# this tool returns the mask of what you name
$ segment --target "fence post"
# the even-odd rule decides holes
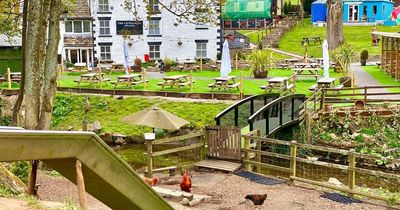
[[[147,87],[145,76],[146,70],[144,67],[142,70],[142,76],[143,90],[146,90],[146,85]]]
[[[194,70],[190,69],[189,81],[190,89],[191,94],[193,91],[193,71]]]
[[[290,154],[291,152],[290,166],[291,171],[292,169],[292,177],[296,177],[296,165],[297,149],[297,142],[293,140],[290,145],[291,147]],[[294,182],[294,181],[292,178],[291,181],[292,185]]]
[[[12,88],[11,73],[10,68],[7,68],[7,77],[8,85],[8,89],[11,89]]]
[[[152,178],[153,161],[152,157],[152,153],[153,149],[152,142],[153,141],[149,140],[147,142],[147,170],[148,174],[147,172],[147,177]]]
[[[368,87],[364,86],[364,104],[367,105],[367,88]]]
[[[203,160],[206,158],[207,150],[206,140],[207,136],[206,133],[202,136],[200,136],[200,142],[203,143],[203,147],[201,147],[200,152],[200,159]]]
[[[243,91],[243,69],[241,69],[240,72],[240,87],[239,85],[240,93],[240,99],[243,99],[243,94],[244,96]]]
[[[305,116],[306,132],[306,140],[307,144],[310,144],[311,142],[311,127],[310,118],[310,114],[306,109],[305,112]]]
[[[321,97],[320,101],[321,99],[320,106],[321,111],[324,107],[325,99],[325,91],[323,88],[321,91]]]
[[[261,151],[261,141],[257,140],[256,147],[257,147],[257,151]],[[261,154],[257,153],[256,156],[256,161],[259,163],[261,163]],[[259,129],[257,129],[257,134],[256,132],[257,137],[261,137],[261,130]],[[259,165],[257,165],[256,168],[256,172],[259,173],[260,173],[261,169]]]
[[[351,149],[348,154],[349,163],[348,176],[348,186],[351,191],[352,193],[355,187],[355,167],[356,163],[354,149]]]
[[[251,136],[247,136],[250,138],[245,137],[247,138],[244,138],[244,147],[245,149],[249,149],[250,147],[249,142],[251,138]],[[245,170],[247,171],[251,171],[251,165],[249,163],[245,163]],[[249,161],[250,157],[248,150],[247,152],[246,150],[245,155],[244,157],[245,161]]]

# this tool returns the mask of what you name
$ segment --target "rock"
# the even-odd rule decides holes
[[[153,187],[153,188],[161,197],[170,199],[174,201],[182,201],[183,198],[187,198],[190,202],[193,198],[193,194],[180,191],[174,191],[172,190],[159,187]]]
[[[328,135],[330,136],[332,140],[337,141],[338,139],[339,138],[335,135],[337,134],[331,133]]]
[[[185,206],[188,206],[190,202],[189,199],[185,198],[184,198],[178,203]]]
[[[116,151],[120,150],[122,148],[120,147],[122,146],[118,145],[114,147],[113,150]]]
[[[332,178],[329,178],[328,183],[338,186],[343,186],[343,182],[342,184],[338,179],[334,178],[330,177]]]
[[[112,138],[112,134],[108,133],[105,133],[98,136],[104,141],[104,142],[108,144],[112,144],[113,142]]]
[[[360,133],[354,132],[351,136],[350,134],[350,138],[353,140],[355,140],[357,136],[362,135]]]
[[[125,145],[128,143],[122,138],[121,137],[117,138],[117,139],[114,143],[114,144],[119,145]]]
[[[91,124],[91,131],[95,132],[96,133],[100,132],[102,129],[101,125],[99,121],[95,121],[95,122]]]
[[[72,131],[73,129],[73,125],[72,127],[71,125],[67,127],[67,131]]]
[[[118,100],[120,100],[124,99],[124,96],[123,95],[119,96],[116,96],[117,101]]]

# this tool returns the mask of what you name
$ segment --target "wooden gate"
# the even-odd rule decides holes
[[[241,129],[234,127],[212,126],[208,126],[206,129],[206,139],[208,147],[208,157],[217,159],[232,160],[241,160]]]

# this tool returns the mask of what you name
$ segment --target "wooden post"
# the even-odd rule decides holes
[[[386,38],[383,36],[382,35],[381,50],[381,63],[380,68],[381,72],[384,68],[383,69],[384,63],[384,58],[385,54],[384,47],[384,43]]]
[[[152,144],[152,140],[147,140],[147,170],[148,174],[147,172],[147,177],[152,178],[153,161],[152,156],[153,147]]]
[[[146,87],[147,85],[145,76],[146,70],[145,68],[142,68],[142,77],[143,89],[146,90]]]
[[[88,129],[88,120],[86,119],[86,115],[85,118],[82,122],[82,131],[87,131]]]
[[[245,149],[249,149],[250,147],[250,142],[249,144],[250,139],[244,138],[244,147]],[[247,163],[245,163],[245,170],[248,171],[252,171],[251,168],[251,164]],[[248,161],[250,160],[250,156],[249,152],[246,151],[245,154],[244,160]]]
[[[291,141],[291,149],[290,151],[291,155],[290,164],[290,168],[292,171],[292,177],[296,177],[296,166],[297,150],[297,142],[295,141]],[[291,179],[291,183],[293,184],[294,182],[295,181]]]
[[[61,72],[65,71],[64,70],[64,60],[61,55]],[[93,67],[92,66],[92,68],[93,68]]]
[[[364,86],[364,104],[367,105],[367,86]]]
[[[324,107],[325,99],[325,90],[324,89],[320,90],[322,91],[321,94],[320,110],[321,109],[325,108]]]
[[[191,94],[193,91],[193,71],[194,70],[190,69],[189,81],[190,89]]]
[[[200,57],[200,71],[203,71],[203,59],[204,58]]]
[[[203,143],[203,147],[200,148],[200,159],[203,160],[206,158],[207,151],[207,147],[208,145],[206,143],[206,134],[200,137],[200,142]]]
[[[80,207],[84,210],[88,210],[87,201],[86,195],[85,188],[84,178],[82,170],[82,165],[80,160],[77,160],[76,163],[76,175],[78,191],[79,201]]]
[[[305,117],[306,133],[306,140],[307,144],[311,144],[311,127],[310,114],[306,109],[305,112]]]
[[[102,87],[102,81],[103,79],[102,72],[101,68],[98,68],[98,77],[100,86],[100,90]]]
[[[235,58],[235,70],[239,69],[238,68],[238,54],[236,51]]]
[[[58,75],[57,76],[58,86],[61,87],[61,75],[62,69],[61,71],[62,68],[63,67],[58,65],[58,72],[57,70]]]
[[[240,83],[239,87],[240,91],[240,99],[243,99],[244,94],[243,89],[243,69],[241,69],[240,72]]]
[[[351,149],[348,154],[349,163],[348,176],[348,186],[351,191],[353,191],[355,187],[355,177],[356,179],[355,173],[356,175],[355,168],[356,163],[354,149]]]
[[[257,151],[261,151],[261,141],[257,140],[256,144],[257,150]],[[261,163],[261,154],[257,153],[256,156],[256,162]],[[261,169],[259,165],[257,165],[256,168],[256,172],[259,173],[260,173]],[[256,137],[261,137],[261,130],[258,129],[256,135],[258,136]]]
[[[7,68],[7,77],[8,85],[8,89],[11,89],[12,85],[11,77],[11,73],[10,68]]]

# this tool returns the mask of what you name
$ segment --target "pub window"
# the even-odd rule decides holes
[[[66,21],[65,24],[65,31],[68,33],[72,33],[73,31],[73,25],[72,21]]]
[[[150,59],[154,60],[155,59],[160,59],[160,45],[162,44],[156,43],[149,43],[149,53]]]
[[[109,4],[108,0],[99,0],[99,11],[102,12],[109,12]]]
[[[196,57],[199,58],[206,58],[207,56],[207,41],[200,40],[196,40]]]
[[[152,10],[154,12],[159,12],[160,10],[158,0],[149,0],[149,6]]]
[[[111,60],[111,46],[100,46],[100,56],[101,60]]]
[[[149,35],[160,35],[160,20],[158,19],[153,19],[149,20]]]
[[[376,15],[377,13],[377,5],[373,5],[373,15]]]
[[[65,21],[65,32],[68,33],[87,33],[91,32],[91,22],[89,21],[84,21],[78,20],[76,21]]]
[[[109,22],[111,21],[107,20],[99,20],[100,24],[100,35],[110,35],[110,24]]]

